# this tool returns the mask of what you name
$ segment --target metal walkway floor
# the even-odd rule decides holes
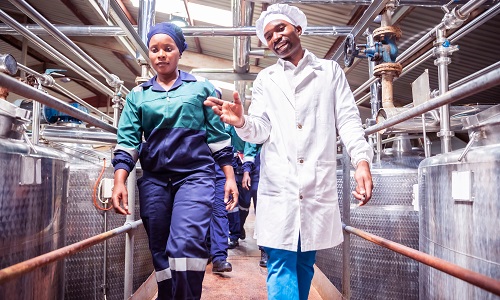
[[[228,250],[228,260],[232,265],[233,269],[232,272],[222,273],[213,273],[211,264],[207,266],[203,285],[202,300],[232,300],[236,299],[257,300],[267,299],[266,283],[267,269],[259,266],[260,256],[260,251],[253,236],[254,232],[254,227],[255,215],[252,207],[245,224],[246,240],[239,240],[239,246],[234,249]],[[313,286],[308,297],[311,300],[320,300],[322,299]]]
[[[217,273],[212,273],[212,264],[207,265],[206,271],[203,283],[203,288],[201,300],[232,300],[236,299],[249,300],[267,300],[266,283],[267,269],[259,266],[260,256],[260,251],[253,236],[254,230],[255,214],[252,207],[245,225],[247,239],[239,241],[239,246],[228,251],[228,261],[232,264],[233,272]],[[156,284],[153,273],[139,290],[130,300],[156,299]],[[326,293],[328,299],[322,297],[312,285],[308,300],[319,300],[342,299],[329,297],[335,293],[335,291]],[[315,272],[320,272],[315,267]],[[154,295],[153,297],[146,295]]]

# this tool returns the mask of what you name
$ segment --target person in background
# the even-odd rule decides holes
[[[228,254],[227,249],[228,249],[229,229],[228,212],[226,209],[226,205],[224,202],[224,189],[226,178],[221,168],[216,163],[216,184],[215,197],[212,216],[210,224],[209,234],[207,237],[208,245],[210,252],[210,259],[212,263],[212,272],[232,272],[232,267],[231,263],[227,261]],[[222,95],[220,90],[216,88],[217,95],[220,99]]]
[[[343,238],[335,176],[336,164],[337,133],[345,146],[355,169],[356,188],[352,195],[363,205],[370,200],[373,186],[370,167],[374,152],[365,139],[358,109],[342,68],[335,61],[320,59],[303,47],[299,38],[307,27],[307,19],[304,13],[296,7],[283,4],[272,4],[262,13],[255,24],[258,38],[278,56],[277,63],[259,72],[253,86],[252,101],[247,115],[243,115],[243,107],[237,91],[233,93],[234,103],[210,97],[204,104],[210,106],[223,122],[234,126],[238,135],[244,140],[256,144],[262,143],[261,157],[261,169],[258,193],[258,212],[256,216],[257,244],[263,246],[268,256],[268,270],[267,283],[268,299],[307,299],[313,275],[316,251],[333,247],[341,243]]]
[[[244,226],[249,213],[250,206],[253,199],[254,212],[257,213],[257,205],[258,199],[257,195],[260,172],[260,151],[263,144],[258,144],[258,145],[246,142],[244,149],[244,156],[242,168],[243,174],[241,183],[242,189],[240,190],[239,207],[240,226],[241,230],[240,239],[245,239],[246,235]],[[258,246],[261,253],[261,258],[258,264],[262,267],[267,267],[267,255],[262,246]]]
[[[151,28],[147,36],[148,54],[153,68],[157,74],[148,81],[136,87],[129,93],[118,125],[117,144],[114,153],[113,164],[115,169],[112,201],[115,211],[120,214],[129,214],[126,181],[129,173],[140,158],[143,175],[138,181],[141,217],[148,236],[158,287],[158,299],[200,299],[203,280],[208,259],[208,252],[205,241],[210,223],[215,195],[215,163],[219,165],[225,176],[224,201],[228,210],[237,205],[238,193],[231,164],[233,155],[230,137],[224,130],[224,125],[210,108],[202,106],[206,97],[217,95],[215,88],[208,80],[195,77],[178,69],[179,60],[187,46],[182,30],[172,23],[159,23]]]
[[[233,126],[226,126],[225,130],[231,137],[231,142],[233,146],[234,154],[232,164],[235,175],[237,187],[238,187],[239,195],[238,204],[244,192],[241,183],[242,183],[243,169],[243,158],[244,154],[245,142],[237,135]],[[229,228],[229,238],[228,245],[229,249],[233,249],[239,246],[239,240],[242,236],[241,235],[242,231],[241,230],[242,227],[240,221],[240,209],[239,205],[228,212]]]
[[[0,86],[0,99],[3,100],[7,100],[7,98],[9,95],[9,90],[6,88],[2,86]]]

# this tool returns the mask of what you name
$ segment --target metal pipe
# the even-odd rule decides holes
[[[66,36],[59,31],[44,17],[24,0],[8,0],[31,19],[44,28],[53,37],[72,52],[76,57],[80,59],[99,74],[105,78],[108,84],[114,87],[121,84],[123,82],[115,75],[111,74],[108,72],[92,58]]]
[[[359,20],[352,29],[350,33],[353,35],[354,39],[358,38],[368,27],[376,16],[385,8],[387,2],[391,0],[374,0],[366,10]],[[339,47],[334,54],[327,58],[335,61],[339,59],[340,56],[343,52],[343,47]]]
[[[394,125],[420,115],[444,105],[452,103],[490,88],[500,84],[500,69],[496,69],[459,87],[444,94],[436,97],[418,106],[414,107],[380,123],[365,129],[365,135],[368,135],[390,127]]]
[[[371,118],[376,121],[377,113],[381,106],[381,90],[379,80],[370,85],[370,94]],[[373,47],[374,43],[373,35],[371,33],[368,28],[365,32],[368,47]],[[368,68],[369,76],[373,76],[374,68],[377,62],[368,59]]]
[[[41,133],[41,137],[46,140],[56,142],[74,143],[85,144],[111,144],[113,145],[117,143],[117,136],[113,133],[90,130],[83,128],[77,128],[70,130],[63,130],[56,128],[52,126],[45,126]]]
[[[111,90],[99,81],[93,76],[88,73],[74,62],[62,54],[54,48],[44,41],[29,31],[2,10],[0,8],[0,20],[19,31],[22,35],[39,48],[43,50],[58,61],[69,67],[93,84],[102,92],[108,95],[112,95],[113,93]]]
[[[151,64],[148,54],[149,50],[135,29],[132,25],[123,11],[119,5],[115,0],[111,0],[110,3],[110,14],[116,23],[124,30],[126,35],[132,44],[148,63]]]
[[[249,60],[250,42],[250,37],[242,36],[238,36],[233,38],[233,68],[236,73],[248,73],[250,68]],[[246,3],[245,0],[231,0],[231,9],[233,13],[233,26],[236,27],[248,25],[251,21],[251,14],[248,12],[252,12],[251,6]]]
[[[461,79],[455,82],[450,84],[448,88],[453,89],[470,81],[476,78],[480,77],[486,73],[490,72],[492,70],[500,68],[500,61],[498,61],[498,62],[491,65],[468,76]]]
[[[373,2],[370,0],[253,0],[254,2],[277,3],[287,3],[296,4],[294,3],[303,4],[322,4],[345,5],[369,5]],[[440,7],[449,3],[449,0],[399,0],[399,6],[412,6],[435,7]],[[458,4],[463,4],[468,2],[468,0],[454,0],[453,3]],[[488,3],[494,3],[496,0],[489,0]]]
[[[497,15],[500,8],[500,3],[498,3],[467,24],[459,29],[449,37],[449,42],[454,43],[467,34],[491,19]],[[406,74],[413,69],[430,58],[433,54],[433,49],[430,49],[424,54],[420,56],[415,60],[408,64],[403,68],[402,72],[399,77],[394,79],[396,80]],[[404,63],[416,52],[421,49],[419,48],[414,51],[413,47],[419,46],[418,42],[415,43],[396,58],[396,62]],[[353,92],[354,96],[358,96],[360,94],[365,90],[374,82],[379,78],[373,77],[373,76],[364,83]],[[358,103],[357,101],[358,105],[363,102]]]
[[[414,249],[394,242],[369,233],[347,225],[343,225],[344,230],[350,233],[358,236],[373,243],[386,248],[415,260],[460,279],[472,284],[496,295],[500,297],[500,281],[494,279],[484,275],[464,268],[444,260],[419,251]]]
[[[434,49],[437,57],[433,63],[438,66],[438,78],[439,94],[442,95],[449,90],[448,81],[449,83],[448,70],[448,65],[452,60],[447,56],[452,54],[442,45],[446,41],[445,30],[443,29],[438,29],[436,33],[436,48]],[[450,116],[449,105],[444,105],[440,107],[440,130],[437,135],[441,138],[441,153],[447,153],[451,151],[451,137],[455,134],[450,129]]]
[[[105,37],[120,37],[127,36],[126,31],[119,26],[109,26],[87,25],[76,26],[60,25],[52,25],[60,32],[67,36],[82,36]],[[182,27],[183,32],[186,37],[216,37],[239,36],[255,36],[255,26],[231,27],[213,27],[197,26],[195,27]],[[326,36],[347,36],[351,31],[353,26],[328,26],[312,26],[307,28],[303,35]],[[21,26],[38,36],[50,35],[45,29],[39,25],[21,24]],[[4,24],[0,24],[0,35],[19,35],[21,34],[9,26]],[[134,31],[138,30],[139,26],[130,25]]]
[[[142,220],[138,220],[132,223],[128,223],[122,226],[81,241],[61,248],[25,261],[16,264],[0,270],[0,285],[10,280],[14,279],[34,270],[79,252],[110,238],[131,230],[142,224]]]
[[[252,57],[257,58],[276,57],[276,56],[271,50],[267,49],[255,49],[249,51],[249,56]]]
[[[351,207],[350,202],[351,197],[350,182],[350,168],[351,164],[349,155],[348,154],[346,146],[342,143],[342,169],[343,173],[342,178],[343,179],[342,186],[342,208],[343,220],[346,224],[350,225],[350,211]],[[344,239],[342,246],[342,291],[343,299],[349,300],[351,296],[350,275],[350,235],[345,231],[343,231],[343,235]]]
[[[124,300],[128,300],[133,293],[133,280],[134,244],[134,238],[135,232],[136,231],[132,230],[127,233],[125,239],[125,259],[124,282]],[[135,217],[135,196],[136,178],[137,170],[135,167],[129,174],[127,180],[128,202],[129,210],[130,214],[126,216],[126,223],[124,224],[134,223]]]
[[[156,0],[141,0],[139,6],[139,14],[137,30],[139,36],[141,40],[145,43],[147,42],[147,34],[152,26],[155,24],[156,8],[155,10],[156,4]]]
[[[107,289],[107,253],[108,249],[107,244],[107,240],[103,240],[103,279],[102,290],[104,297],[104,299],[106,299]],[[103,220],[103,232],[104,232],[108,231],[107,227],[108,223],[107,216],[108,211],[107,210],[107,203],[104,203]]]
[[[11,91],[26,98],[35,100],[39,102],[78,119],[105,130],[113,133],[117,133],[117,128],[90,115],[74,107],[73,107],[50,95],[42,92],[15,79],[7,75],[0,73],[0,85],[6,87]]]
[[[102,118],[108,120],[108,121],[112,121],[113,119],[96,108],[92,106],[57,83],[53,83],[51,86],[55,87],[56,89],[64,94],[76,102],[88,109]],[[51,76],[49,75],[44,75],[37,72],[31,69],[30,68],[18,63],[18,68],[36,77],[41,79],[43,85],[43,80],[47,79],[46,78],[45,76]]]
[[[401,63],[406,60],[412,56],[423,47],[433,41],[435,35],[437,30],[441,28],[445,29],[447,23],[456,21],[456,15],[450,15],[446,23],[443,21],[441,22],[423,36],[416,42],[408,48],[396,58],[396,62],[400,62]],[[484,0],[478,1],[467,1],[465,5],[458,10],[458,14],[465,16],[485,2]]]

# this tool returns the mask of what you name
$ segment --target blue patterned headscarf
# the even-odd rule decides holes
[[[174,41],[181,54],[187,49],[187,43],[185,42],[185,38],[181,28],[174,24],[166,22],[161,23],[157,24],[152,27],[147,35],[147,44],[148,48],[151,39],[153,35],[158,34],[166,34],[170,36]]]

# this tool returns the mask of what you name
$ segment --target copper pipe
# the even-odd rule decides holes
[[[65,258],[66,257],[78,252],[125,232],[135,228],[142,223],[142,219],[132,223],[128,223],[122,226],[81,241],[33,258],[0,270],[0,285],[8,281],[18,277],[45,265]]]
[[[500,297],[500,282],[494,279],[484,275],[461,267],[444,260],[416,250],[411,248],[385,239],[350,226],[343,225],[344,230],[376,244],[413,259],[460,279],[472,284],[496,295]]]

